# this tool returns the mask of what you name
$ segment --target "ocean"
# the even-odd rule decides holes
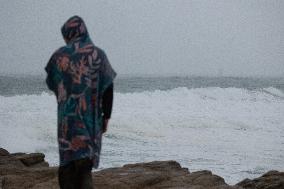
[[[226,77],[178,77],[120,76],[115,81],[114,106],[108,132],[104,135],[100,169],[119,166],[129,163],[143,162],[157,160],[176,160],[183,166],[189,168],[190,172],[207,169],[225,178],[227,183],[233,184],[245,178],[255,178],[269,170],[275,169],[284,171],[284,78],[248,78]],[[0,76],[0,146],[12,152],[42,152],[46,154],[46,160],[52,165],[58,165],[58,151],[56,138],[57,134],[56,123],[56,100],[53,94],[48,91],[43,76]]]

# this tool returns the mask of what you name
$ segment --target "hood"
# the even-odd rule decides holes
[[[84,38],[88,37],[88,34],[86,26],[82,18],[78,16],[74,16],[70,18],[69,18],[62,27],[61,30],[63,37],[66,43],[67,43],[71,42],[80,38]]]

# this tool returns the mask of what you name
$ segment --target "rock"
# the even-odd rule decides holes
[[[23,168],[24,166],[24,164],[20,161],[14,157],[9,154],[5,153],[5,155],[1,155],[0,158],[0,172],[2,171],[2,167],[9,168],[7,167],[12,168]],[[3,152],[2,154],[4,154]]]
[[[5,156],[9,155],[9,152],[6,150],[2,148],[0,148],[0,156]]]
[[[246,179],[238,183],[237,186],[240,186],[244,188],[245,189],[284,189],[284,172],[273,171],[269,171],[260,177],[252,180],[248,179]]]
[[[46,162],[44,162],[45,155],[41,153],[33,153],[29,154],[21,153],[15,153],[10,155],[12,155],[12,156],[21,161],[24,165],[29,166],[43,166],[48,167],[48,163]]]
[[[127,189],[134,188],[162,188],[171,185],[173,186],[179,176],[181,179],[189,173],[187,169],[183,169],[177,162],[171,161],[154,161],[156,162],[145,163],[141,163],[126,165],[122,167],[116,168],[111,168],[96,172],[93,175],[96,187],[104,189],[107,188],[123,188]]]
[[[223,178],[213,174],[209,171],[199,171],[190,173],[187,168],[182,168],[179,163],[172,161],[153,161],[155,162],[130,164],[115,168],[110,168],[94,172],[93,175],[94,185],[96,189],[161,189],[165,188],[170,189],[283,189],[284,172],[271,171],[254,180],[246,179],[234,186],[227,185]],[[23,189],[27,188],[36,189],[59,189],[57,175],[57,167],[48,167],[48,164],[44,160],[44,154],[36,153],[28,154],[22,153],[10,154],[6,151],[1,149],[0,162],[0,189],[14,189],[19,188]]]
[[[1,149],[0,164],[0,188],[30,188],[31,183],[41,182],[45,177],[44,175],[50,171],[42,168],[48,168],[48,163],[44,161],[44,154],[36,153],[29,154],[21,153],[9,154],[11,153],[1,153],[6,151]],[[52,168],[52,174],[56,176],[56,168]],[[33,169],[27,169],[29,168],[35,168]]]

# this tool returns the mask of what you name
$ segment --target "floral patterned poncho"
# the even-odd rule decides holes
[[[88,157],[94,161],[93,167],[98,168],[101,147],[102,133],[102,108],[101,104],[103,93],[112,82],[116,75],[109,62],[105,53],[100,49],[94,45],[89,37],[86,27],[82,19],[77,16],[73,16],[64,24],[61,30],[65,41],[67,45],[58,49],[51,57],[45,69],[47,73],[46,81],[48,88],[54,92],[57,98],[58,106],[58,138],[60,161],[60,166],[66,165],[71,161]]]

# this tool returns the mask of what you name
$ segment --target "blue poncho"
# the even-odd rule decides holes
[[[102,110],[101,106],[102,96],[105,90],[113,81],[116,75],[110,64],[104,51],[95,46],[90,39],[85,25],[82,19],[77,16],[73,16],[62,26],[62,32],[66,45],[58,49],[51,57],[45,69],[47,73],[46,81],[48,88],[54,92],[57,98],[58,106],[58,139],[60,159],[60,166],[65,165],[71,161],[88,157],[94,161],[94,169],[98,167],[101,149],[102,131]]]

